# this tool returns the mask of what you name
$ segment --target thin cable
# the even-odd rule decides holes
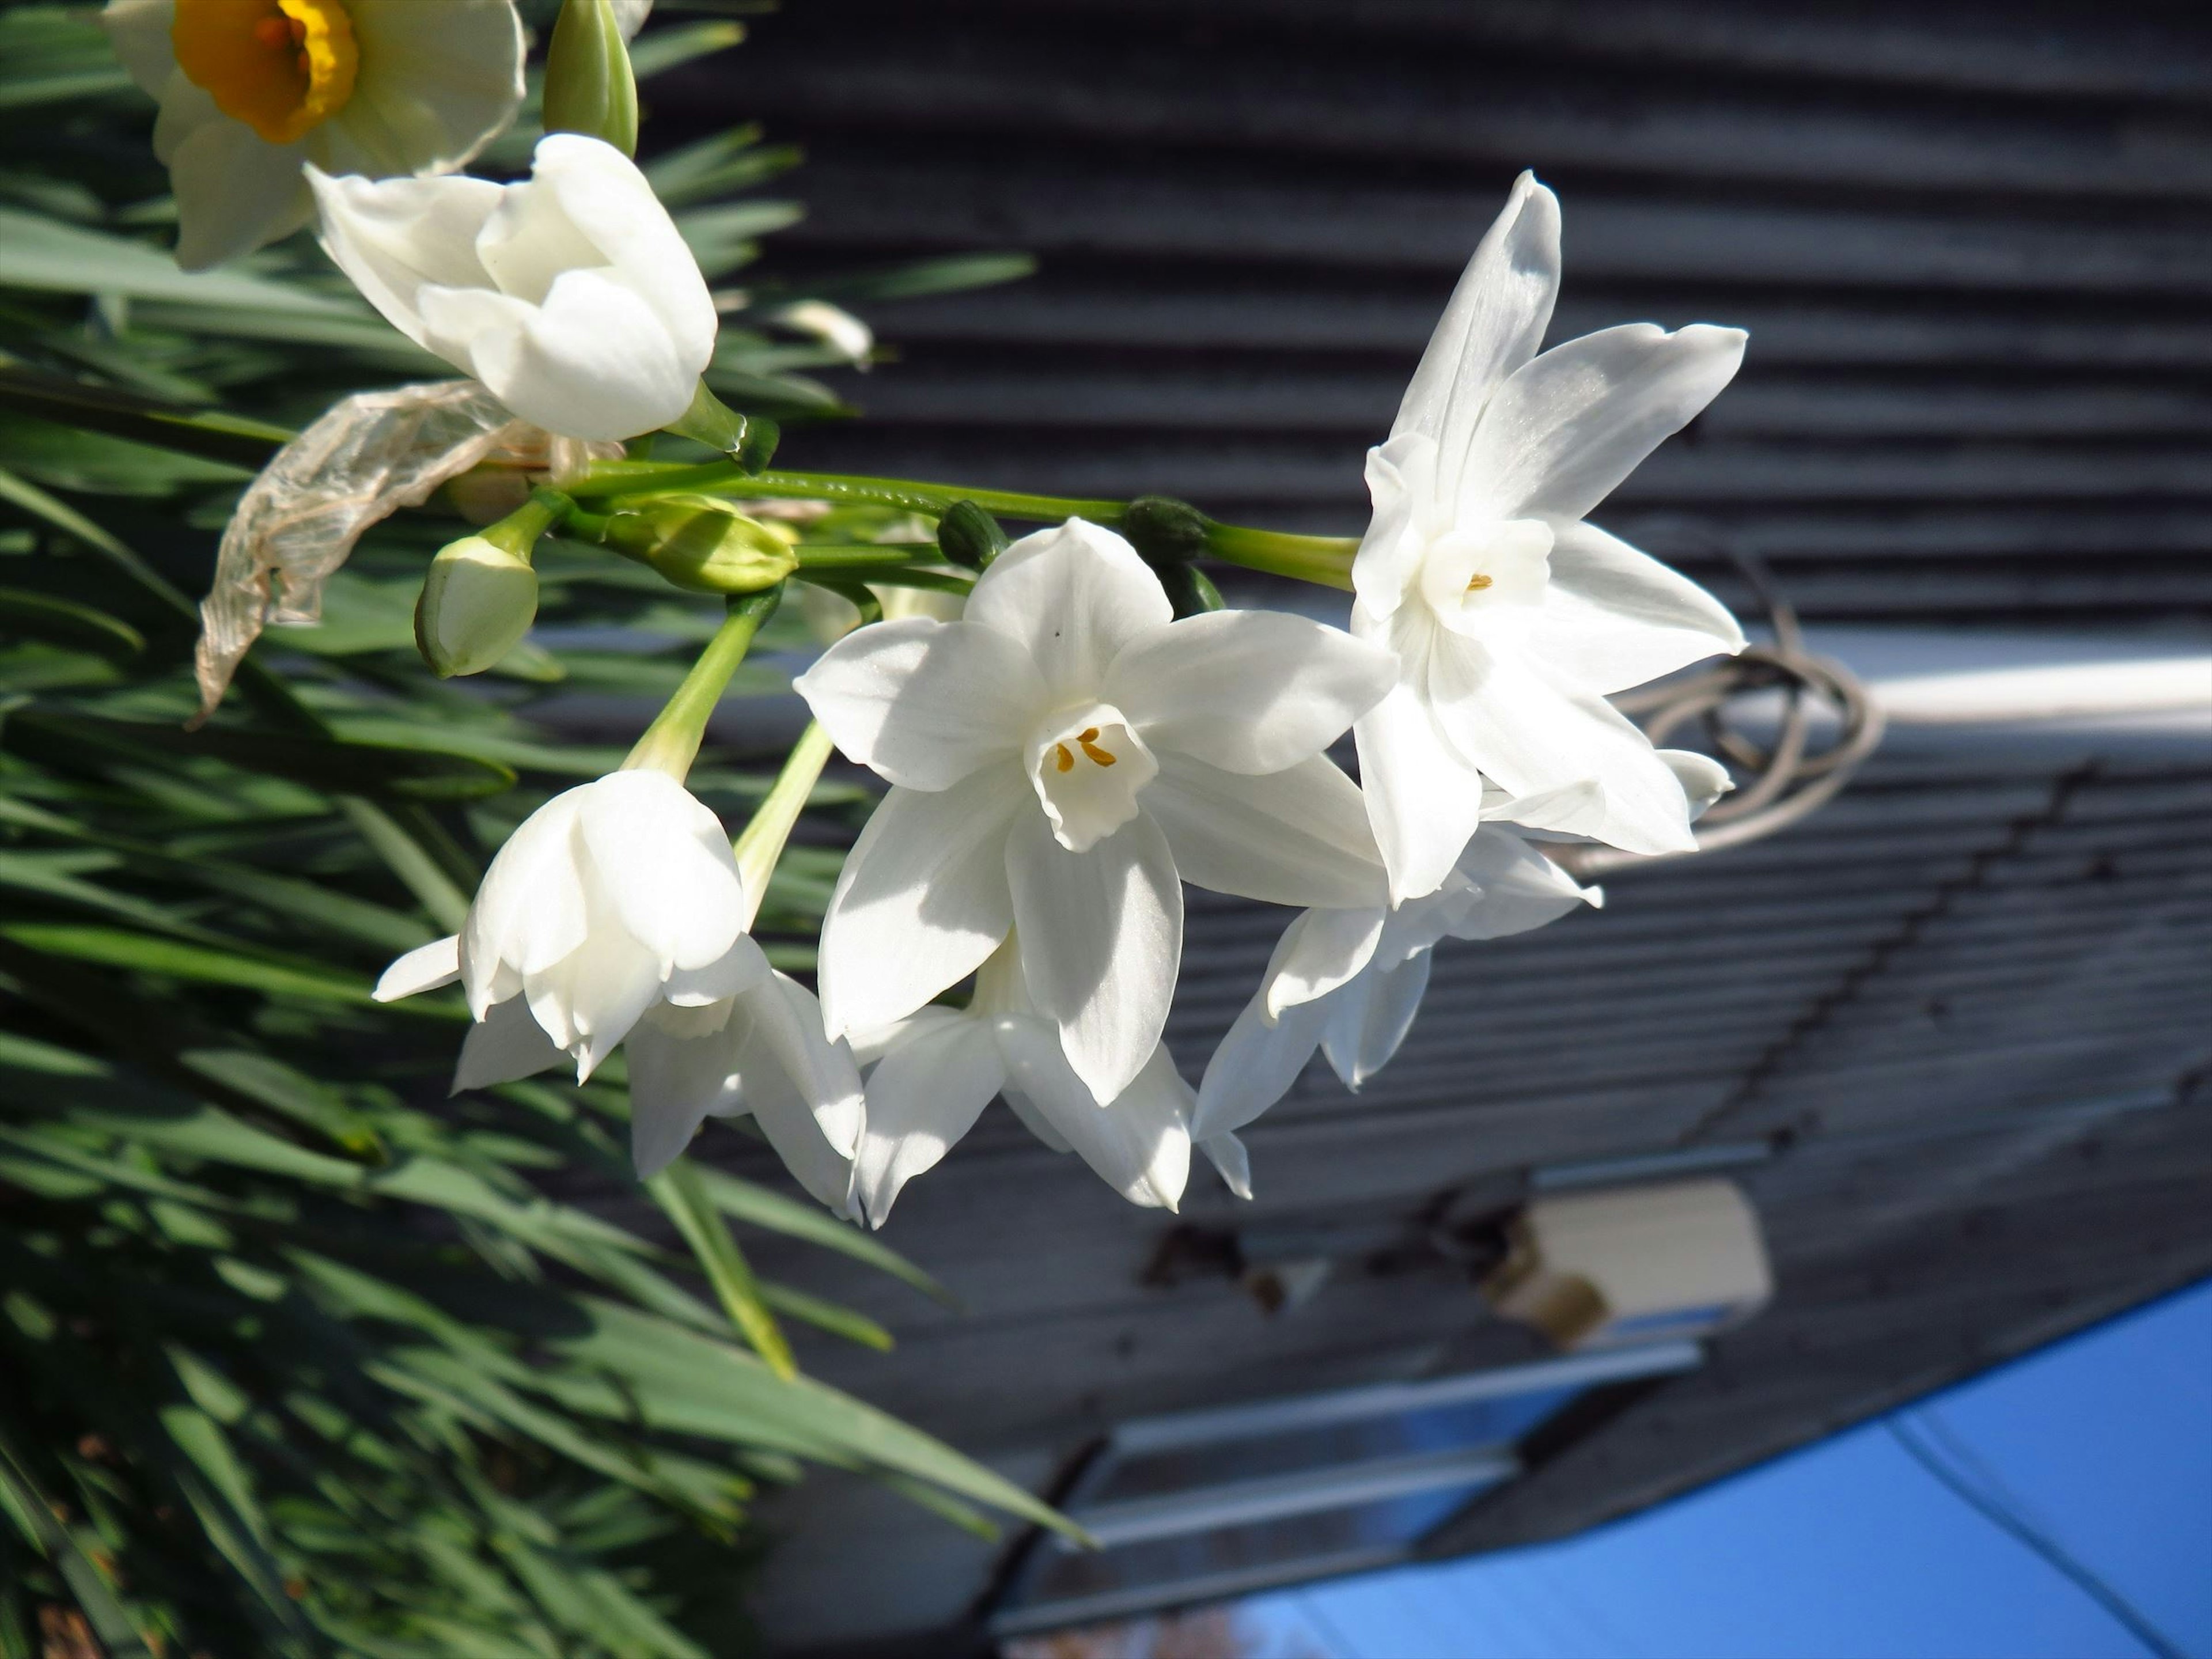
[[[1964,1503],[2065,1577],[2118,1623],[2156,1659],[2189,1659],[2187,1653],[2172,1643],[2116,1588],[2057,1540],[2030,1524],[1998,1500],[1978,1490],[1894,1416],[1883,1423],[1893,1437],[1925,1471]]]

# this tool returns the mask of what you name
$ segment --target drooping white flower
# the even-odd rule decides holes
[[[402,333],[476,376],[514,414],[549,430],[586,440],[624,440],[665,426],[684,414],[714,352],[718,314],[694,257],[637,166],[603,140],[558,132],[538,142],[529,180],[506,185],[462,177],[372,181],[307,171],[321,213],[323,244],[364,295]]]
[[[1018,947],[1009,940],[979,970],[974,997],[966,1009],[929,1006],[854,1042],[859,1056],[874,1066],[867,1079],[866,1121],[855,1161],[855,1196],[872,1224],[880,1227],[905,1183],[934,1166],[974,1124],[991,1099],[1002,1095],[1025,1126],[1058,1152],[1077,1152],[1107,1182],[1135,1204],[1176,1209],[1186,1183],[1190,1153],[1189,1118],[1195,1099],[1160,1042],[1122,1093],[1103,1106],[1068,1065],[1055,1023],[1038,1014],[1024,981]]]
[[[526,820],[494,860],[459,934],[424,945],[392,963],[376,988],[382,1001],[461,981],[476,1021],[465,1041],[453,1085],[456,1091],[515,1079],[572,1059],[581,1082],[624,1042],[630,1066],[634,1158],[641,1177],[653,1174],[679,1153],[706,1116],[750,1114],[805,1187],[830,1206],[844,1211],[862,1109],[860,1080],[849,1053],[826,1036],[813,995],[773,969],[747,931],[754,908],[719,819],[671,776],[646,769],[615,773],[556,796]]]
[[[890,1024],[980,967],[1012,929],[1034,1006],[1059,1027],[1068,1062],[1100,1102],[1121,1097],[1158,1046],[1180,962],[1182,881],[1273,903],[1348,905],[1379,902],[1369,831],[1357,790],[1322,751],[1393,679],[1389,653],[1305,619],[1279,613],[1221,611],[1176,621],[1159,580],[1121,538],[1078,520],[1008,548],[977,582],[957,623],[915,618],[863,627],[832,647],[796,684],[840,749],[893,784],[848,860],[824,921],[821,985],[832,1034]]]
[[[1444,939],[1492,940],[1539,928],[1583,905],[1601,906],[1602,890],[1583,886],[1534,842],[1581,838],[1522,829],[1511,819],[1524,811],[1548,819],[1585,814],[1599,793],[1593,783],[1557,795],[1522,802],[1493,792],[1484,806],[1485,821],[1437,889],[1390,907],[1308,910],[1285,930],[1260,987],[1217,1048],[1202,1082],[1194,1128],[1211,1150],[1281,1099],[1319,1048],[1346,1087],[1356,1091],[1392,1059],[1417,1016],[1428,983],[1433,948]],[[1659,750],[1695,818],[1731,787],[1724,767],[1695,751]]]
[[[523,97],[524,35],[513,0],[110,0],[101,19],[129,74],[161,106],[153,143],[170,173],[179,217],[179,264],[194,270],[241,255],[298,229],[313,213],[302,163],[331,173],[386,176],[441,173],[462,167],[513,120]]]
[[[1364,787],[1396,899],[1413,897],[1441,884],[1480,820],[1484,781],[1526,798],[1594,781],[1602,793],[1577,821],[1553,824],[1638,853],[1682,851],[1692,846],[1680,790],[1650,743],[1604,697],[1745,642],[1735,619],[1702,588],[1583,520],[1650,451],[1701,410],[1734,375],[1746,344],[1742,331],[1698,325],[1670,334],[1648,323],[1611,328],[1536,353],[1558,291],[1559,213],[1553,195],[1525,173],[1464,273],[1407,392],[1388,441],[1370,453],[1367,474],[1376,512],[1354,565],[1353,632],[1395,649],[1402,668],[1397,688],[1357,726]]]

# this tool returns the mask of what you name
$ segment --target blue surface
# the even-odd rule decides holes
[[[1946,1489],[1875,1423],[1574,1540],[1436,1567],[1403,1570],[1252,1600],[1241,1620],[1261,1651],[1340,1659],[2131,1659],[2144,1649],[2082,1591]],[[1951,1460],[2103,1577],[2192,1659],[2212,1659],[2212,1282],[2028,1357],[1900,1414],[1970,1457]]]

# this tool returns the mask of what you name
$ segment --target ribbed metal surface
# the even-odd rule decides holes
[[[877,319],[906,360],[896,371],[840,385],[869,416],[854,427],[794,434],[790,453],[829,465],[985,477],[1091,495],[1159,490],[1283,526],[1356,531],[1364,514],[1360,471],[1458,269],[1524,165],[1563,193],[1566,288],[1553,338],[1626,319],[1741,323],[1753,343],[1736,386],[1620,491],[1601,520],[1710,574],[1710,552],[1672,520],[1689,513],[1747,535],[1810,617],[2212,616],[2212,33],[2197,7],[1667,3],[1476,0],[896,4],[882,0],[811,0],[760,25],[741,59],[667,89],[665,112],[727,115],[732,100],[807,148],[806,218],[777,248],[836,264],[988,246],[1030,250],[1042,269],[1018,288],[884,307]]]
[[[663,86],[663,115],[754,113],[808,149],[806,222],[778,240],[779,257],[844,265],[920,252],[1022,247],[1042,260],[1029,283],[875,311],[902,363],[839,385],[869,418],[790,435],[793,461],[1097,494],[1182,493],[1224,518],[1355,532],[1365,516],[1358,474],[1461,264],[1523,165],[1561,190],[1567,285],[1554,338],[1628,319],[1742,323],[1753,343],[1738,384],[1596,516],[1740,599],[1711,532],[1740,533],[1814,627],[1824,620],[2203,629],[2212,594],[2212,27],[2192,5],[1729,4],[1724,0],[1057,0],[1052,4],[805,0],[726,64]],[[1176,1218],[1128,1207],[997,1111],[902,1200],[887,1237],[959,1292],[956,1314],[857,1273],[823,1281],[818,1255],[769,1261],[880,1316],[900,1337],[895,1354],[810,1353],[826,1374],[1036,1480],[1121,1417],[1533,1358],[1533,1338],[1485,1319],[1464,1275],[1419,1241],[1518,1200],[1543,1165],[1712,1146],[1761,1154],[1733,1172],[1759,1203],[1779,1274],[1779,1300],[1686,1377],[1462,1517],[1431,1547],[1483,1547],[1568,1530],[1727,1472],[2212,1268],[2212,754],[2036,764],[1966,745],[1887,758],[1808,824],[1751,848],[1610,877],[1608,907],[1521,939],[1442,952],[1425,1015],[1395,1064],[1355,1100],[1318,1067],[1249,1135],[1260,1196],[1246,1207],[1196,1171],[1181,1224],[1302,1235],[1340,1265],[1313,1303],[1271,1317],[1222,1276],[1143,1282]],[[855,1487],[802,1493],[765,1613],[786,1645],[833,1647],[956,1622],[988,1582],[989,1555]],[[1171,1042],[1193,1077],[1255,983],[1285,914],[1195,895]],[[875,1575],[865,1605],[840,1594],[859,1548]]]

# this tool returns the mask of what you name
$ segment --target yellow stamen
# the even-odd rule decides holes
[[[209,92],[219,109],[251,127],[270,144],[290,144],[343,109],[354,94],[360,54],[344,0],[176,0],[171,37],[179,66],[188,78]]]
[[[1470,578],[1467,585],[1467,592],[1474,592],[1487,589],[1493,585],[1492,577],[1486,574],[1476,574]]]
[[[1067,746],[1063,743],[1054,744],[1055,763],[1057,770],[1064,774],[1073,770],[1074,764],[1074,758]]]
[[[1085,756],[1100,767],[1108,767],[1116,763],[1116,757],[1100,747],[1085,737],[1079,737],[1079,744]]]

